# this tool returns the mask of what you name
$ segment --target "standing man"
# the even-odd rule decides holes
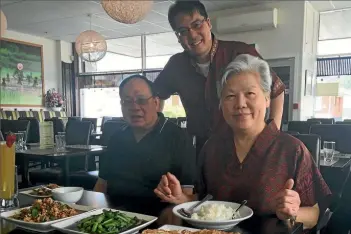
[[[155,86],[159,97],[164,100],[169,98],[173,93],[178,93],[185,108],[187,116],[187,127],[190,134],[196,137],[196,149],[197,155],[212,132],[226,125],[219,107],[219,102],[217,94],[217,85],[226,66],[239,54],[249,54],[260,57],[255,48],[242,42],[232,41],[223,41],[217,40],[211,32],[212,26],[204,5],[199,1],[178,1],[170,7],[168,14],[168,20],[177,37],[179,42],[184,49],[184,52],[173,55],[155,81]],[[281,80],[273,73],[273,80],[271,98],[270,118],[274,120],[279,129],[280,128],[283,110],[284,96],[284,91],[285,87]]]

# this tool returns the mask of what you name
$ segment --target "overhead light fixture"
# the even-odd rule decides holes
[[[122,23],[129,24],[133,24],[143,20],[152,7],[153,1],[147,0],[139,0],[135,1],[129,0],[101,0],[101,2],[102,6],[108,15],[115,20]]]
[[[1,21],[0,30],[0,37],[3,37],[5,33],[5,32],[7,29],[7,20],[5,14],[4,15],[3,11],[0,10],[0,23]]]
[[[92,62],[96,62],[100,60],[105,56],[107,49],[107,45],[106,41],[101,34],[100,34],[95,31],[91,30],[87,30],[87,31],[82,32],[77,38],[75,42],[75,48],[78,55],[85,61]]]

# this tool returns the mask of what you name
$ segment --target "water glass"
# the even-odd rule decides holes
[[[66,146],[65,137],[65,135],[61,134],[57,135],[55,135],[56,149],[58,151],[64,151]]]
[[[17,132],[19,133],[15,133],[16,137],[16,144],[15,142],[16,151],[22,151],[23,149],[23,142],[24,136],[23,132]]]
[[[27,132],[25,131],[18,131],[18,133],[23,133],[23,139],[21,143],[22,143],[22,150],[26,150],[27,149],[26,146],[27,136]]]
[[[324,157],[324,161],[327,163],[331,163],[333,160],[333,158],[335,150],[335,142],[331,141],[324,141],[323,148]]]

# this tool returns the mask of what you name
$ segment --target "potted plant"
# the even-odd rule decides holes
[[[46,92],[45,99],[46,107],[47,107],[53,110],[54,111],[61,111],[63,107],[64,103],[63,96],[54,89],[50,89]]]

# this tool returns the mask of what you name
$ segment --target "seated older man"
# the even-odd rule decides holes
[[[265,113],[270,103],[270,89],[272,81],[268,64],[259,58],[248,55],[240,55],[227,67],[218,90],[223,114],[225,120],[229,126],[211,137],[204,147],[200,159],[200,173],[196,189],[198,194],[192,195],[184,194],[181,190],[177,177],[170,172],[163,176],[155,192],[163,200],[177,204],[197,199],[208,193],[213,195],[216,200],[230,201],[239,203],[244,200],[248,200],[248,206],[252,208],[256,214],[266,215],[275,214],[282,220],[293,219],[304,224],[305,229],[309,229],[315,226],[318,220],[321,207],[325,207],[326,198],[330,195],[330,191],[314,162],[310,153],[302,142],[288,134],[279,131],[274,121],[265,122]]]
[[[134,75],[122,81],[119,88],[123,116],[128,124],[128,126],[115,133],[111,138],[108,145],[107,152],[100,160],[101,164],[99,171],[99,178],[95,186],[94,190],[100,192],[107,193],[115,205],[120,206],[130,211],[139,212],[156,215],[164,208],[167,203],[161,203],[153,191],[157,185],[161,176],[169,171],[176,176],[183,185],[194,185],[195,172],[195,149],[190,138],[185,131],[175,124],[167,120],[162,113],[158,113],[160,101],[154,94],[151,82],[146,77],[139,75]],[[184,192],[191,190],[184,188]]]

